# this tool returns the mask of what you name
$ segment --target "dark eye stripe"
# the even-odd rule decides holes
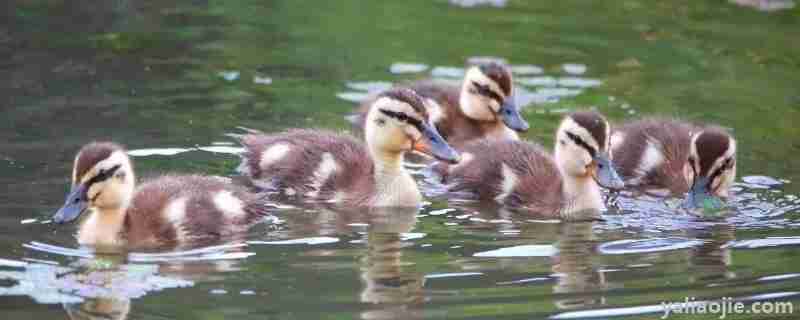
[[[116,171],[120,168],[121,165],[116,165],[111,168],[107,170],[102,170],[96,175],[89,180],[86,184],[87,191],[89,187],[93,184],[101,182],[106,180],[112,177]]]
[[[479,94],[490,98],[502,104],[504,99],[498,94],[489,88],[489,86],[485,86],[478,83],[474,81],[471,82],[471,83]]]
[[[582,139],[577,135],[570,132],[566,132],[567,136],[575,143],[583,148],[587,150],[592,157],[596,157],[596,150],[588,144]]]
[[[710,181],[713,183],[714,180],[721,175],[725,171],[732,168],[732,164],[733,162],[732,158],[727,158],[729,159],[726,159],[722,166],[716,169],[710,177]]]
[[[406,114],[402,112],[396,112],[388,110],[383,109],[379,109],[379,111],[386,115],[390,117],[409,124],[417,128],[420,132],[424,132],[424,126],[423,122],[415,118],[411,117]]]

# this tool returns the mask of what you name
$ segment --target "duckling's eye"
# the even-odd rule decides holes
[[[599,169],[603,169],[605,167],[604,164],[600,163],[598,163],[597,166]]]
[[[560,144],[562,145],[566,145],[566,141],[564,140],[559,140]]]
[[[120,179],[124,179],[125,175],[125,172],[123,171],[121,171],[115,174],[115,178]]]

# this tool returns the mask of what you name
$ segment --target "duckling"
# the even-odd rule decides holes
[[[512,98],[513,85],[511,71],[505,66],[494,62],[475,66],[469,68],[460,87],[428,80],[412,83],[407,86],[414,90],[426,100],[432,122],[447,141],[458,149],[468,141],[480,138],[498,138],[519,140],[517,132],[526,132],[530,126],[522,117]],[[363,122],[372,104],[372,100],[367,100],[359,106],[355,122],[357,126],[363,127]]]
[[[61,224],[75,220],[85,212],[89,216],[81,223],[77,236],[79,244],[100,247],[150,247],[186,245],[198,241],[208,241],[241,231],[267,213],[258,196],[233,186],[225,178],[194,175],[167,175],[148,181],[136,188],[133,167],[125,149],[120,145],[109,142],[93,142],[82,147],[75,158],[72,174],[72,189],[66,198],[66,202],[52,218],[55,223]]]
[[[254,133],[241,136],[240,141],[245,149],[239,171],[245,176],[250,178],[254,185],[266,190],[277,191],[289,196],[297,196],[316,201],[322,201],[357,207],[416,207],[422,200],[415,181],[403,167],[404,153],[415,151],[455,164],[459,159],[458,153],[449,146],[431,123],[424,102],[413,90],[400,88],[382,93],[375,101],[366,119],[366,148],[352,137],[324,131],[295,129],[280,134],[270,135]]]
[[[736,176],[736,140],[724,129],[714,126],[702,126],[672,119],[649,118],[626,123],[615,129],[611,139],[614,159],[626,184],[626,188],[648,192],[661,189],[674,196],[682,196],[688,193],[684,206],[695,209],[705,203],[721,205],[721,200],[728,198],[729,190]]]
[[[584,219],[577,213],[601,211],[605,208],[600,187],[619,188],[624,185],[610,161],[608,137],[610,133],[610,126],[603,116],[596,112],[586,111],[572,113],[562,120],[555,136],[555,153],[554,158],[537,143],[509,140],[485,139],[467,144],[462,152],[463,161],[455,165],[437,163],[433,165],[433,171],[442,181],[450,193],[468,195],[484,201],[494,201],[510,207],[520,207],[545,216],[566,219]]]

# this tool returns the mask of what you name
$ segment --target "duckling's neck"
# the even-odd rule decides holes
[[[121,237],[124,226],[126,214],[126,208],[106,209],[93,208],[88,218],[82,224],[78,232],[77,238],[79,243],[83,245],[100,246],[115,246],[124,245],[125,240]]]
[[[374,180],[375,178],[375,196],[372,205],[385,207],[396,206],[400,207],[415,206],[419,204],[421,200],[421,196],[416,184],[412,177],[403,167],[403,159],[404,153],[388,152],[373,152],[373,157],[375,165]]]
[[[514,140],[520,140],[517,132],[509,128],[501,121],[481,121],[480,127],[484,137],[493,139]]]
[[[568,216],[574,213],[594,211],[601,211],[605,209],[600,188],[591,176],[579,177],[568,175],[562,172],[563,180],[564,206],[562,210],[562,215]]]

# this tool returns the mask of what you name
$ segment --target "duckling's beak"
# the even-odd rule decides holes
[[[78,218],[81,214],[87,210],[88,206],[88,199],[86,199],[86,190],[85,186],[81,184],[74,188],[67,197],[65,203],[52,218],[55,223],[60,224],[70,222]]]
[[[707,209],[714,210],[722,208],[724,204],[722,200],[712,194],[709,187],[710,185],[710,179],[707,177],[698,177],[692,187],[689,191],[686,199],[683,204],[683,208],[688,209]]]
[[[520,132],[526,132],[529,128],[529,124],[522,117],[517,107],[513,102],[511,98],[508,98],[503,104],[498,112],[504,124],[509,128],[515,131]]]
[[[597,168],[594,172],[597,183],[602,187],[609,189],[622,189],[624,186],[624,182],[617,172],[612,162],[606,154],[601,154],[594,157]]]
[[[433,157],[439,160],[448,162],[454,164],[458,163],[460,160],[460,154],[452,148],[441,136],[438,132],[435,127],[425,124],[422,129],[422,136],[419,140],[415,141],[412,148],[414,150]]]

